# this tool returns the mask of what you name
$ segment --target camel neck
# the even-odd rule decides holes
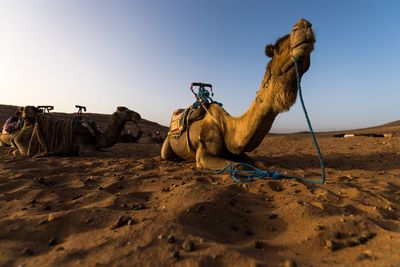
[[[104,133],[100,134],[98,140],[97,147],[100,148],[107,148],[112,146],[116,144],[122,132],[125,125],[126,121],[122,120],[115,115],[113,113],[113,115],[107,128]]]
[[[245,152],[249,152],[255,149],[262,141],[265,136],[270,130],[275,119],[278,114],[283,111],[288,110],[290,106],[294,103],[296,96],[296,90],[293,98],[292,82],[285,77],[275,77],[271,71],[267,71],[255,98],[246,112],[238,118],[230,117],[226,122],[226,127],[230,129],[226,131],[230,136],[226,136],[225,140],[229,151],[235,154],[239,154]]]

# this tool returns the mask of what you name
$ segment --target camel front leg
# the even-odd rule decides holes
[[[163,144],[161,151],[161,158],[165,160],[172,161],[176,158],[176,156],[170,144],[170,138],[171,137],[167,136],[164,141]]]
[[[218,170],[223,168],[229,163],[236,164],[236,162],[232,161],[230,161],[221,157],[212,155],[205,150],[205,149],[200,146],[196,152],[196,166],[197,168],[201,168],[213,170]]]

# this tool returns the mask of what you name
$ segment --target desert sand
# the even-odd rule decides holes
[[[291,180],[275,181],[264,179],[244,184],[235,184],[228,175],[218,175],[206,170],[197,170],[194,162],[168,162],[160,159],[161,145],[144,138],[138,143],[120,143],[106,151],[80,157],[19,158],[8,155],[8,148],[0,148],[0,266],[400,266],[400,135],[400,122],[372,128],[377,133],[396,132],[393,138],[352,137],[348,138],[334,138],[332,133],[319,134],[318,138],[326,164],[327,183],[323,185],[314,185]],[[285,135],[267,135],[262,144],[250,155],[266,167],[282,173],[318,179],[320,174],[319,163],[309,133]],[[165,133],[166,128],[144,120],[140,125],[148,136],[157,129]],[[7,114],[1,113],[2,122]]]

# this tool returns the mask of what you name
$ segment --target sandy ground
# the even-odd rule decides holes
[[[193,162],[173,163],[159,160],[160,144],[118,144],[108,151],[81,157],[16,158],[7,154],[8,149],[0,148],[0,266],[256,266],[400,266],[400,137],[388,138],[370,138],[366,137],[340,138],[322,136],[319,140],[326,161],[327,181],[326,185],[312,185],[290,180],[274,181],[266,179],[240,185],[234,183],[228,175],[217,175],[205,170],[196,170]],[[267,136],[261,146],[251,155],[267,166],[283,173],[319,178],[319,167],[309,135],[289,135],[285,136]]]

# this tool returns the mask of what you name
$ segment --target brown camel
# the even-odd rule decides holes
[[[24,125],[20,131],[15,136],[12,141],[12,144],[15,149],[13,155],[41,156],[53,154],[62,155],[79,155],[86,152],[108,148],[116,144],[125,125],[129,121],[136,123],[141,119],[139,114],[125,107],[118,107],[116,112],[112,114],[110,122],[107,129],[103,132],[99,132],[94,122],[90,122],[84,119],[64,120],[60,120],[43,114],[38,115],[40,111],[36,107],[28,106],[24,108],[23,116],[24,120]]]
[[[232,117],[218,104],[212,103],[208,106],[207,111],[202,119],[192,122],[178,139],[170,135],[164,141],[161,153],[162,158],[167,160],[195,158],[197,168],[216,169],[221,169],[228,163],[237,163],[237,161],[250,161],[245,153],[254,150],[261,142],[270,129],[275,118],[280,113],[286,111],[294,104],[297,97],[297,84],[294,60],[298,61],[298,68],[300,77],[307,71],[310,65],[310,55],[314,47],[315,40],[310,22],[301,18],[294,26],[290,33],[277,40],[275,44],[267,45],[265,51],[267,56],[271,58],[267,66],[264,78],[253,102],[248,110],[241,117]]]

